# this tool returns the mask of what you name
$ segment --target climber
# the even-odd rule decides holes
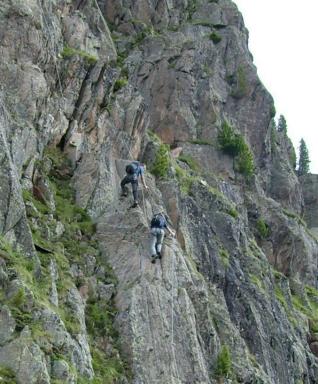
[[[170,235],[174,237],[175,236],[175,232],[169,228],[168,223],[167,225],[168,217],[162,212],[155,214],[152,219],[150,225],[152,238],[151,239],[151,263],[155,263],[156,258],[161,259],[161,250],[165,232],[164,231],[166,228]]]
[[[126,185],[126,184],[131,183],[132,187],[132,191],[134,200],[134,205],[133,203],[132,208],[134,208],[138,206],[138,177],[140,177],[143,185],[145,189],[149,189],[145,182],[144,176],[145,168],[146,168],[145,164],[141,163],[137,161],[134,161],[132,162],[126,166],[126,175],[121,182],[122,196],[126,197],[128,194],[128,189]]]

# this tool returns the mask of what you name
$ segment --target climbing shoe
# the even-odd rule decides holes
[[[122,192],[121,195],[121,197],[127,197],[128,195],[128,193],[126,192]]]
[[[135,208],[138,207],[138,203],[136,202],[134,202],[132,206],[131,207],[131,208]]]
[[[156,260],[156,255],[152,255],[151,258],[151,263],[155,264]]]
[[[155,256],[159,259],[161,259],[161,253],[159,252],[157,252],[157,256]]]

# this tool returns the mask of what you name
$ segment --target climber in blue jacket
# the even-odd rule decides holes
[[[144,175],[146,165],[137,161],[134,161],[132,162],[126,166],[126,175],[121,182],[122,196],[127,196],[128,194],[128,189],[126,185],[127,184],[131,183],[132,187],[132,191],[134,200],[134,205],[133,203],[132,208],[134,208],[138,206],[138,180],[139,176],[145,189],[149,189],[148,188],[145,182]]]

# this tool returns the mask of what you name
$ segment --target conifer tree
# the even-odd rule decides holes
[[[287,133],[287,123],[285,117],[282,115],[280,115],[278,122],[277,129],[280,133],[281,132]]]
[[[309,163],[310,163],[308,150],[305,142],[302,137],[300,141],[299,154],[299,159],[298,168],[297,172],[299,176],[306,174],[309,172]]]

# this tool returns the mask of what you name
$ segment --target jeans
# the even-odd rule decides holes
[[[160,228],[151,228],[151,255],[156,255],[156,254],[161,252],[162,245],[164,237],[164,230]]]
[[[138,177],[137,179],[136,175],[126,175],[122,181],[121,180],[121,184],[122,192],[127,194],[128,193],[128,189],[126,185],[126,184],[131,183],[132,187],[132,191],[134,200],[134,202],[137,202],[138,200]]]

